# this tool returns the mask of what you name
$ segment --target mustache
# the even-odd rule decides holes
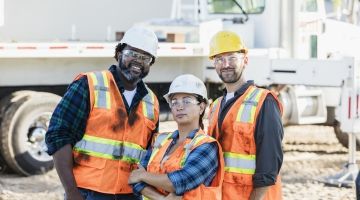
[[[231,71],[236,69],[233,67],[226,67],[228,68],[220,69],[220,72],[226,71],[230,71],[231,69]]]

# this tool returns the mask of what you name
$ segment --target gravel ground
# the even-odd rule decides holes
[[[347,150],[338,143],[331,127],[317,126],[292,126],[286,127],[283,147],[285,152],[284,162],[281,170],[283,185],[283,195],[285,200],[344,200],[355,199],[355,188],[350,188],[329,186],[317,181],[322,178],[338,173],[346,162],[348,157]],[[0,175],[0,200],[43,200],[41,199],[54,200],[63,199],[63,190],[55,171],[51,171],[48,174],[29,177],[22,177],[12,174],[6,174]],[[166,122],[161,123],[160,130],[165,131],[171,131],[176,127],[174,122]],[[357,152],[357,158],[360,158],[360,152]]]

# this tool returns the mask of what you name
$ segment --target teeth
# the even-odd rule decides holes
[[[140,70],[140,67],[134,66],[132,67],[139,70]]]

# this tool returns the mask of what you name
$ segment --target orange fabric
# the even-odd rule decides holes
[[[141,102],[129,116],[127,113],[126,108],[111,72],[106,71],[106,75],[109,82],[109,87],[111,108],[107,109],[94,107],[94,84],[89,74],[82,74],[87,76],[89,85],[91,109],[87,123],[86,130],[86,135],[94,136],[119,141],[134,143],[138,144],[145,150],[151,138],[151,135],[156,126],[158,120],[159,106],[156,97],[154,97],[155,118],[151,120],[145,117],[142,109]],[[107,159],[99,157],[91,156],[74,151],[73,152],[75,164],[73,170],[76,181],[78,187],[84,188],[108,194],[119,194],[132,193],[132,188],[128,184],[128,178],[131,171],[137,168],[137,163],[129,163],[124,161]]]
[[[221,145],[224,153],[229,152],[250,155],[256,155],[256,144],[254,139],[254,135],[257,117],[264,101],[266,97],[270,92],[277,102],[282,114],[282,105],[274,94],[267,90],[261,89],[262,93],[259,99],[259,101],[256,107],[254,122],[252,123],[248,123],[236,121],[239,109],[248,93],[249,93],[254,86],[250,86],[242,96],[237,99],[228,112],[222,124],[221,131],[218,127],[218,117],[221,99],[220,99],[215,108],[211,106],[210,111],[213,111],[209,115],[209,122],[208,133],[217,139]],[[234,199],[241,200],[248,200],[253,189],[253,181],[252,174],[246,174],[231,172],[225,172],[223,187],[223,200],[230,200]],[[266,200],[277,200],[281,199],[281,182],[278,176],[278,180],[274,186],[271,186],[266,195]]]
[[[202,140],[190,149],[192,150],[201,145],[207,143],[216,142],[218,146],[219,150],[219,165],[217,173],[209,187],[207,187],[203,184],[193,190],[189,191],[184,194],[182,199],[187,200],[221,200],[221,193],[224,171],[224,163],[221,148],[218,142],[213,138],[208,136]],[[147,171],[154,173],[163,174],[169,173],[177,170],[181,169],[181,160],[185,152],[185,145],[189,144],[192,140],[186,138],[184,145],[180,145],[161,166],[161,162],[168,148],[172,141],[172,139],[168,139],[168,141],[163,145],[150,163],[148,164]],[[196,134],[194,138],[199,134],[204,134],[203,130],[199,130]],[[160,189],[158,190],[164,194],[167,193]]]

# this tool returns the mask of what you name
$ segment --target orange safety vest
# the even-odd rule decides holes
[[[254,134],[256,125],[256,121],[260,110],[266,97],[269,93],[273,95],[278,104],[281,114],[282,112],[282,106],[275,95],[268,90],[258,88],[254,86],[250,86],[242,96],[236,100],[226,115],[222,124],[221,131],[218,127],[218,116],[220,108],[221,97],[214,101],[211,106],[209,116],[209,122],[208,133],[218,139],[222,147],[224,153],[225,167],[225,171],[223,187],[223,200],[230,200],[234,199],[241,200],[248,200],[253,190],[253,177],[256,167],[256,144],[254,138]],[[265,199],[270,200],[277,200],[282,199],[281,188],[281,179],[278,177],[275,185],[271,186],[266,194]]]
[[[128,116],[123,99],[111,72],[107,71],[99,71],[79,75],[77,79],[85,75],[87,76],[90,95],[90,112],[85,132],[83,137],[80,141],[76,143],[73,149],[73,154],[75,163],[73,171],[76,181],[78,187],[84,188],[103,193],[112,194],[121,194],[132,193],[132,188],[128,184],[129,175],[132,170],[137,168],[138,163],[146,153],[146,148],[150,140],[158,119],[159,109],[158,100],[152,91],[147,87],[148,93],[140,102],[136,109]]]
[[[218,146],[219,151],[219,163],[218,167],[217,172],[210,186],[206,186],[202,184],[196,188],[191,190],[184,193],[182,199],[187,200],[221,200],[221,193],[224,171],[224,163],[222,155],[222,151],[219,143],[213,138],[205,134],[203,130],[200,129],[195,135],[193,139],[187,138],[184,143],[184,146],[180,146],[172,153],[168,159],[161,164],[161,162],[166,152],[172,141],[172,133],[162,133],[158,135],[155,141],[153,146],[153,150],[146,171],[159,174],[165,174],[181,169],[184,165],[187,158],[191,151],[202,144],[207,143],[216,142]],[[162,194],[168,194],[164,190],[158,189]]]

